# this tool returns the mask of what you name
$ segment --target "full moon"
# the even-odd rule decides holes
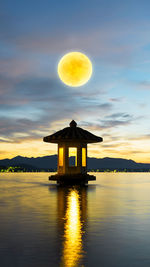
[[[92,74],[92,64],[88,57],[84,54],[79,52],[72,52],[65,54],[60,60],[58,64],[58,75],[62,82],[69,86],[74,87],[78,87],[84,85],[90,78]]]

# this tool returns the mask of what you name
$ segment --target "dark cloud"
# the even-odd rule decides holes
[[[114,113],[108,116],[106,116],[106,118],[111,119],[121,118],[122,119],[131,119],[132,117],[132,115],[125,113],[120,112],[118,113]]]
[[[103,128],[112,128],[120,126],[125,126],[131,124],[133,121],[134,120],[132,115],[125,113],[115,113],[113,114],[107,116],[106,115],[104,120],[100,120],[100,123]]]
[[[47,104],[53,105],[60,102],[64,101],[66,101],[73,96],[72,95],[71,91],[67,88],[60,85],[56,80],[52,79],[37,77],[28,77],[20,79],[10,82],[12,81],[8,82],[3,79],[3,84],[4,84],[0,91],[1,96],[0,101],[1,106],[0,107],[1,110],[6,109],[6,110],[20,106],[28,106],[30,110],[31,106],[35,110],[40,104],[44,106],[44,107],[49,105]]]
[[[119,103],[124,101],[126,99],[123,97],[118,97],[116,98],[109,98],[109,101],[112,102],[119,102]]]
[[[110,110],[112,108],[112,104],[108,103],[105,103],[97,105],[98,108],[104,110]]]
[[[39,77],[35,77],[33,76],[15,80],[15,86],[10,82],[9,86],[6,91],[1,89],[0,109],[1,113],[0,126],[0,135],[4,137],[9,137],[11,142],[21,142],[18,140],[24,140],[28,138],[39,138],[46,133],[50,134],[49,130],[53,122],[62,120],[66,117],[69,121],[73,118],[77,120],[77,121],[83,117],[87,116],[90,111],[91,114],[106,113],[112,109],[112,103],[100,103],[100,101],[95,102],[95,97],[92,102],[91,90],[85,92],[83,87],[80,91],[65,86],[59,83],[56,79]],[[90,101],[85,101],[85,95],[88,97],[90,94]],[[27,136],[23,137],[22,138],[22,134],[26,134]],[[37,135],[36,131],[41,131]]]
[[[94,130],[102,130],[103,129],[100,124],[96,123],[94,123],[86,121],[80,121],[79,126],[84,127],[85,128],[86,126],[88,130],[89,127],[89,129]]]
[[[12,85],[16,82],[14,81],[8,76],[7,76],[0,74],[0,95],[1,97],[10,93],[12,89]]]
[[[55,78],[40,77],[35,76],[29,77],[24,77],[8,81],[6,77],[0,76],[3,85],[1,88],[1,97],[0,101],[1,105],[1,110],[6,109],[8,110],[15,107],[22,106],[20,107],[26,106],[30,109],[31,107],[35,108],[39,107],[44,110],[52,109],[56,109],[56,107],[59,111],[62,107],[68,110],[68,107],[73,110],[75,105],[78,108],[89,109],[93,108],[101,110],[111,109],[112,105],[111,103],[101,103],[98,99],[98,93],[97,95],[97,99],[95,103],[95,93],[93,89],[90,89],[85,91],[84,87],[78,89],[70,88],[64,85],[59,81]],[[93,92],[93,97],[91,96]]]
[[[7,118],[1,118],[0,121],[0,135],[2,136],[13,137],[13,134],[16,133],[27,133],[34,129],[36,124],[36,122],[25,119],[23,123],[23,118],[21,121],[16,119],[17,118],[11,118],[5,117]]]
[[[119,126],[126,126],[132,123],[134,120],[132,115],[125,113],[114,113],[107,116],[103,116],[102,115],[103,119],[98,119],[99,114],[98,111],[98,107],[96,110],[96,120],[95,122],[81,121],[80,123],[81,127],[84,126],[88,128],[96,131],[100,131],[104,130],[108,128],[115,128]],[[106,110],[108,110],[109,114],[112,108],[112,107],[109,103],[105,103],[99,106],[104,110],[104,114],[106,114]],[[112,141],[119,140],[117,139],[122,137],[112,137],[112,135],[108,133],[104,132],[106,133],[103,133],[103,137],[106,136],[104,137],[111,139]]]
[[[117,126],[121,126],[128,125],[132,122],[130,121],[123,121],[119,120],[121,121],[117,120],[110,121],[112,120],[108,121],[101,121],[101,124],[103,128],[113,128]]]
[[[130,124],[132,122],[130,120],[126,121],[116,120],[106,120],[108,121],[102,120],[101,123],[101,127],[104,128],[113,128],[119,126],[125,126]]]

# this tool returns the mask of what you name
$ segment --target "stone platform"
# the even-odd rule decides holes
[[[62,185],[66,184],[70,185],[75,184],[88,184],[88,181],[94,181],[96,180],[96,176],[87,174],[80,174],[72,175],[74,174],[70,175],[61,175],[55,174],[57,175],[53,175],[49,177],[50,182],[51,181],[55,181],[59,184],[63,184]]]

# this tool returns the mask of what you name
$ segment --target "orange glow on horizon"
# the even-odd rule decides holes
[[[118,158],[131,159],[137,162],[144,163],[150,163],[150,147],[148,144],[149,140],[138,140],[134,139],[136,140],[126,140],[127,144],[121,143],[121,141],[114,142],[110,142],[106,140],[103,144],[92,144],[88,145],[88,157],[92,157],[101,158],[107,157]],[[8,140],[0,142],[0,159],[11,158],[15,157],[19,155],[25,157],[39,157],[52,155],[56,155],[57,153],[57,144],[48,144],[44,142],[43,143],[41,138],[40,138],[36,140],[21,140],[21,142],[15,142],[17,143]]]

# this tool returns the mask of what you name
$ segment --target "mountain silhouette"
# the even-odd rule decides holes
[[[88,170],[126,170],[124,169],[131,171],[135,170],[136,171],[140,170],[146,171],[150,170],[150,164],[142,163],[137,163],[134,161],[121,158],[108,158],[110,157],[100,158],[88,157],[87,160],[87,166]],[[50,155],[52,156],[35,157],[37,158],[31,157],[31,158],[19,156],[17,156],[11,159],[6,159],[0,160],[0,166],[19,166],[23,167],[28,170],[32,170],[30,169],[37,170],[56,170],[57,168],[57,155]]]

